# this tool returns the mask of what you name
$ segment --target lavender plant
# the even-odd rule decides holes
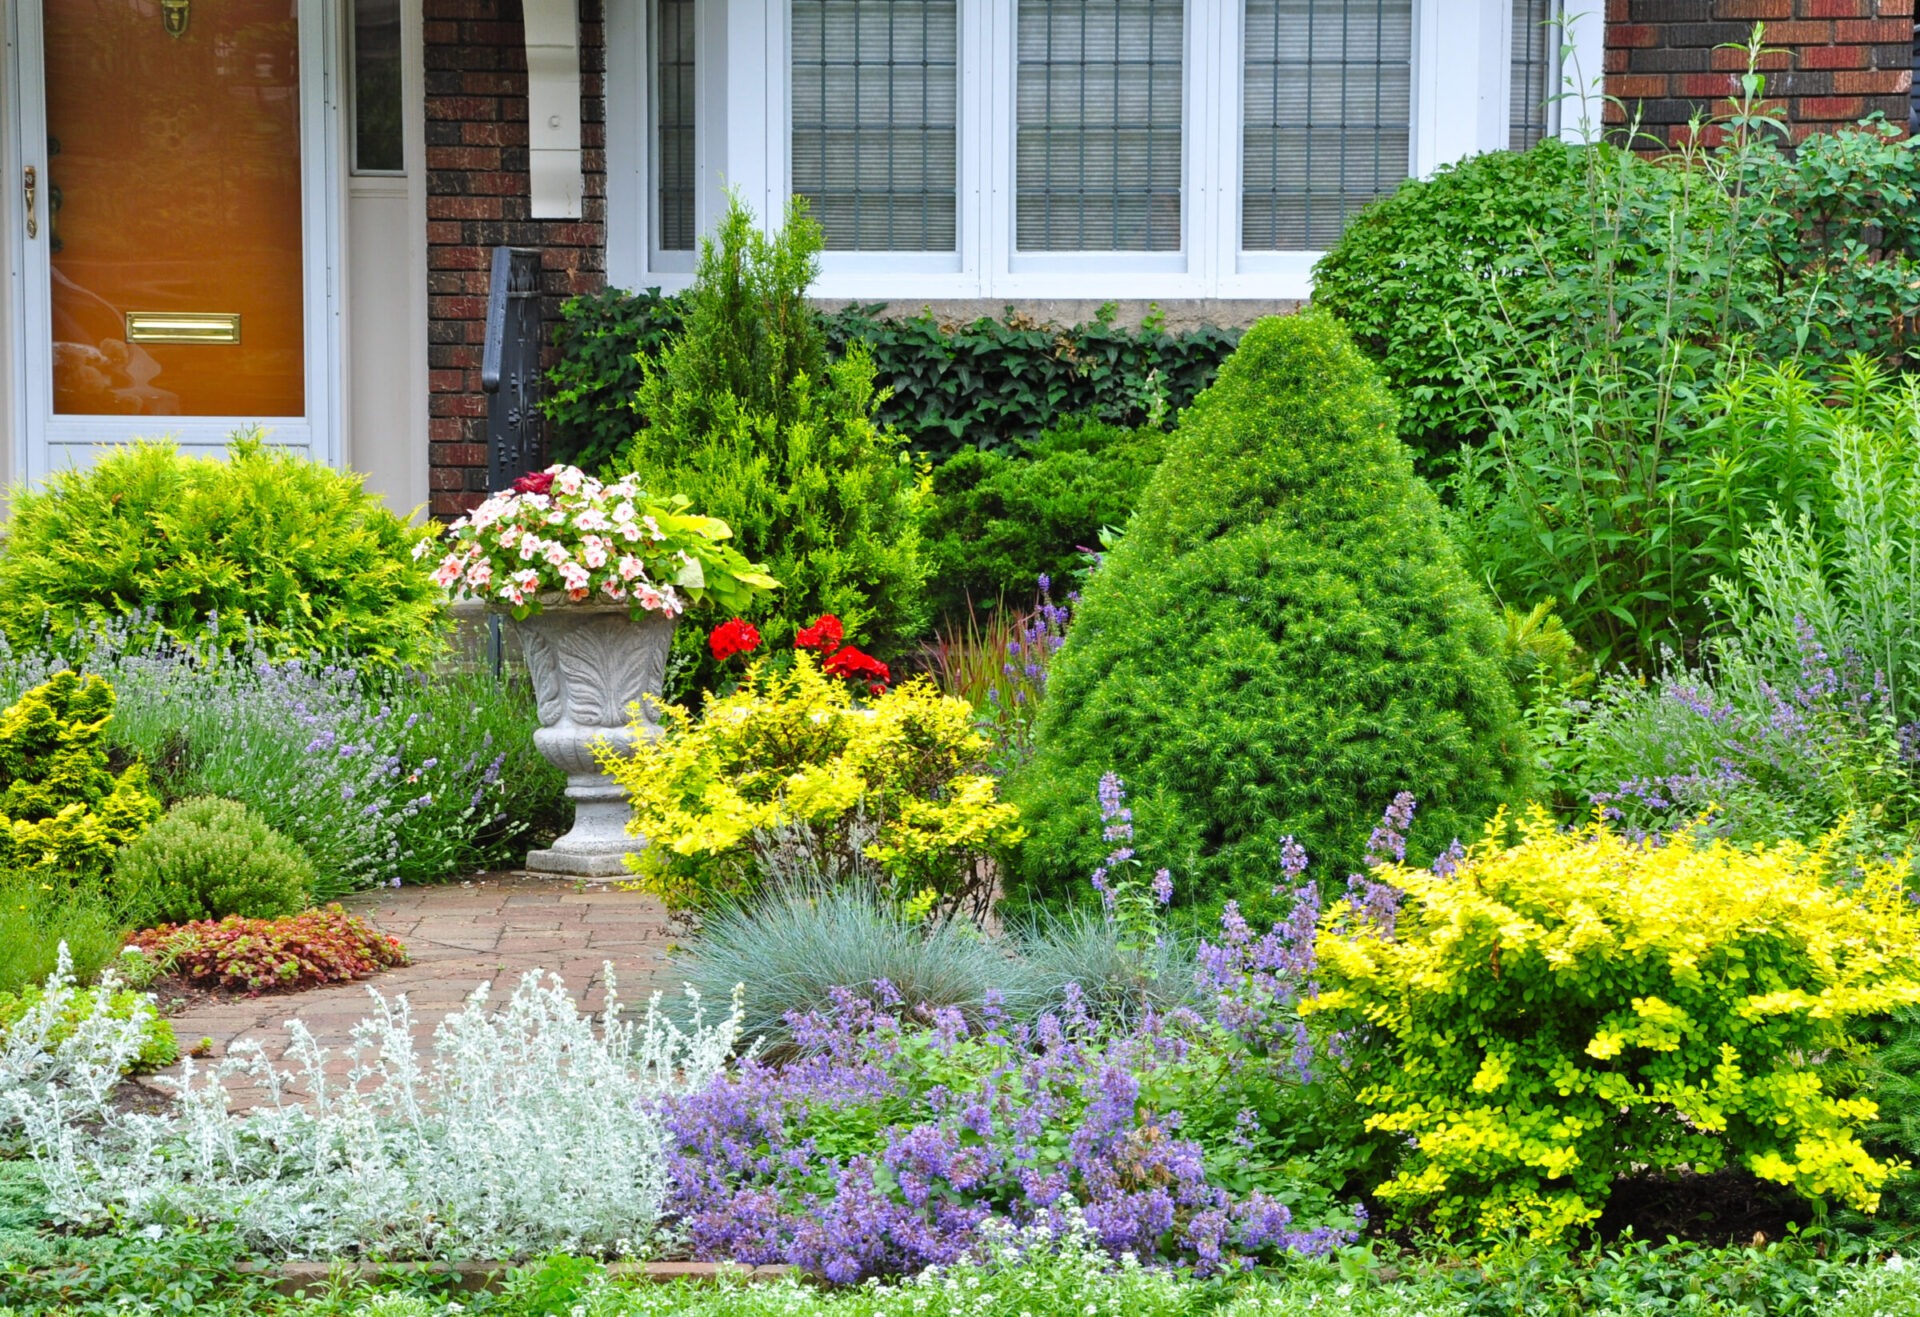
[[[131,1225],[188,1218],[229,1225],[252,1248],[280,1256],[514,1257],[560,1249],[611,1255],[648,1246],[667,1190],[667,1136],[653,1103],[665,1094],[708,1085],[724,1065],[735,1040],[738,1011],[710,1026],[697,1012],[689,1032],[670,1024],[654,1002],[639,1022],[624,1017],[608,968],[608,1000],[597,1029],[557,978],[528,973],[499,1013],[487,1010],[488,984],[436,1028],[430,1057],[418,1056],[408,1003],[373,993],[374,1012],[355,1028],[344,1080],[302,1024],[289,1024],[291,1069],[279,1069],[258,1046],[238,1045],[227,1059],[204,1071],[187,1062],[172,1110],[157,1116],[105,1110],[98,1083],[80,1088],[83,1101],[9,1092],[6,1105],[22,1125],[56,1220],[82,1224],[110,1218]],[[229,1111],[226,1082],[236,1077],[267,1092],[266,1102],[244,1115]]]
[[[1831,654],[1804,618],[1797,630],[1791,669],[1775,654],[1757,654],[1742,637],[1727,637],[1709,648],[1706,664],[1686,665],[1669,655],[1663,671],[1648,681],[1614,676],[1577,707],[1581,718],[1570,729],[1567,754],[1548,783],[1573,813],[1600,811],[1605,819],[1645,833],[1699,826],[1744,842],[1789,837],[1810,842],[1850,818],[1855,845],[1867,850],[1899,849],[1920,815],[1920,731],[1900,723],[1888,681],[1853,652]]]
[[[563,782],[532,748],[532,696],[516,686],[475,674],[424,675],[364,669],[350,661],[274,660],[256,647],[223,643],[216,625],[205,644],[182,645],[131,617],[88,633],[60,652],[13,651],[0,637],[0,687],[28,685],[68,665],[105,676],[120,696],[111,735],[154,765],[160,786],[175,798],[206,794],[241,801],[310,854],[319,875],[312,897],[318,902],[375,883],[429,881],[510,859],[526,834],[556,808]]]

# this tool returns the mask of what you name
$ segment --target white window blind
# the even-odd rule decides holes
[[[792,0],[792,189],[807,200],[830,250],[921,252],[957,249],[957,0]]]
[[[1513,0],[1511,78],[1510,149],[1525,151],[1557,131],[1561,33],[1558,22],[1561,11],[1559,0]]]
[[[693,251],[697,230],[695,199],[695,0],[655,0],[654,42],[656,151],[655,228],[659,250],[669,252]]]
[[[1326,250],[1337,241],[1348,218],[1369,201],[1397,186],[1409,173],[1413,42],[1412,0],[1246,0],[1245,29],[1242,243],[1244,250]]]
[[[1182,107],[1184,84],[1185,17],[1183,0],[1018,0],[1017,55],[1016,246],[1023,251],[1176,251],[1182,246]]]

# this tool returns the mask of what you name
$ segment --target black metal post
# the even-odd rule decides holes
[[[482,386],[488,397],[489,491],[502,491],[537,462],[540,449],[539,414],[537,404],[540,373],[539,251],[501,246],[493,249],[486,335],[482,367]]]

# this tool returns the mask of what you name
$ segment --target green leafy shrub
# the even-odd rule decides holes
[[[877,307],[848,307],[827,321],[835,345],[866,347],[886,394],[879,411],[879,421],[905,434],[917,452],[940,462],[972,448],[1009,451],[1083,415],[1123,427],[1162,426],[1205,388],[1239,339],[1239,331],[1211,326],[1170,334],[1155,313],[1136,330],[1118,325],[1106,307],[1095,320],[1067,328],[1040,323],[1013,312],[960,325],[944,323],[925,313],[908,319],[881,319]]]
[[[159,814],[160,802],[149,790],[146,766],[134,762],[116,775],[110,767],[106,738],[115,703],[114,689],[97,675],[81,678],[70,670],[57,673],[0,713],[0,865],[70,878],[100,875],[110,865],[115,849],[134,839]]]
[[[741,547],[782,585],[744,612],[777,646],[821,614],[836,614],[868,650],[893,658],[920,632],[924,621],[924,567],[918,530],[920,491],[897,437],[872,420],[876,396],[871,359],[859,351],[829,364],[824,333],[804,294],[817,272],[820,231],[797,202],[779,236],[768,239],[736,200],[713,240],[704,240],[696,282],[687,294],[686,328],[659,362],[649,364],[635,402],[640,429],[612,463],[618,473],[634,472],[646,488],[672,490],[731,527]],[[699,656],[702,688],[718,677],[713,658]]]
[[[614,288],[573,298],[564,305],[556,338],[560,358],[546,374],[550,387],[539,402],[547,423],[545,439],[549,458],[591,470],[607,462],[633,436],[634,420],[631,403],[644,378],[642,362],[658,359],[684,327],[683,299],[654,287],[637,294]]]
[[[929,598],[937,616],[964,618],[972,608],[1029,600],[1041,575],[1063,583],[1083,562],[1082,550],[1095,547],[1102,526],[1122,526],[1166,450],[1167,434],[1153,426],[1131,430],[1083,417],[1043,434],[1023,452],[1008,454],[965,448],[932,472],[932,499],[925,527]]]
[[[1082,415],[1125,427],[1162,424],[1205,388],[1238,339],[1240,331],[1209,326],[1172,334],[1153,316],[1135,330],[1120,326],[1107,314],[1070,328],[1041,324],[1013,313],[956,326],[924,315],[908,318],[883,317],[884,305],[851,305],[823,316],[830,354],[840,357],[862,348],[872,357],[878,384],[876,423],[906,436],[916,453],[941,462],[973,448],[1007,452]],[[552,387],[543,401],[551,457],[588,468],[607,460],[633,433],[631,405],[649,364],[661,357],[685,324],[685,299],[651,289],[638,294],[615,290],[573,299],[564,306],[558,340],[562,357],[547,375]]]
[[[1515,1228],[1553,1239],[1597,1220],[1617,1178],[1631,1172],[1712,1172],[1733,1165],[1813,1199],[1838,1199],[1870,1212],[1895,1165],[1875,1160],[1859,1140],[1874,1104],[1849,1097],[1810,1061],[1850,1054],[1849,1022],[1920,1001],[1920,920],[1894,866],[1873,863],[1840,885],[1831,854],[1790,843],[1747,848],[1675,835],[1658,844],[1631,840],[1599,824],[1569,833],[1535,809],[1513,848],[1489,838],[1444,872],[1387,864],[1373,878],[1404,895],[1396,912],[1373,897],[1339,901],[1321,917],[1313,974],[1320,990],[1301,1004],[1318,1029],[1340,1036],[1370,1129],[1409,1142],[1398,1173],[1375,1191],[1401,1215],[1487,1236]]]
[[[410,559],[413,546],[424,534],[391,513],[352,476],[267,444],[254,433],[235,438],[226,461],[185,455],[169,442],[143,442],[114,449],[89,468],[55,473],[42,488],[15,490],[8,539],[0,560],[0,632],[28,642],[46,626],[58,638],[144,610],[161,627],[184,640],[210,633],[233,645],[249,639],[278,654],[347,652],[369,663],[419,665],[438,653],[441,621],[436,590]]]
[[[180,802],[133,843],[121,850],[114,863],[114,883],[137,895],[152,922],[180,923],[236,915],[259,919],[293,914],[306,907],[315,881],[314,866],[304,850],[271,827],[243,803],[214,797],[200,797]]]
[[[1354,867],[1379,808],[1403,788],[1425,805],[1414,846],[1430,854],[1468,835],[1516,788],[1524,756],[1492,611],[1464,573],[1441,528],[1438,507],[1393,435],[1394,411],[1377,374],[1330,315],[1313,312],[1261,322],[1186,414],[1123,539],[1090,580],[1065,647],[1054,657],[1033,760],[1009,789],[1032,833],[1019,858],[1019,882],[1034,897],[1078,891],[1107,851],[1095,791],[1103,773],[1118,772],[1132,790],[1142,857],[1173,870],[1184,898],[1205,903],[1268,893],[1281,840],[1290,833],[1335,872]]]
[[[1574,250],[1584,220],[1578,206],[1588,173],[1582,150],[1550,137],[1526,153],[1488,151],[1442,167],[1426,179],[1413,179],[1358,212],[1314,270],[1313,304],[1342,318],[1362,351],[1379,363],[1402,406],[1401,436],[1425,457],[1436,457],[1488,430],[1483,398],[1462,362],[1463,351],[1485,350],[1473,329],[1490,312],[1489,299],[1503,295],[1514,319],[1532,328],[1541,267]]]
[[[50,882],[44,872],[0,872],[0,993],[44,982],[56,968],[58,947],[67,944],[76,976],[89,981],[117,957],[125,930],[138,921],[120,894],[97,882]]]
[[[1490,433],[1497,408],[1525,401],[1527,381],[1513,373],[1558,342],[1598,341],[1651,368],[1663,347],[1678,352],[1688,373],[1742,336],[1770,363],[1804,355],[1835,364],[1856,351],[1892,361],[1912,355],[1907,329],[1920,309],[1920,218],[1908,202],[1920,193],[1920,158],[1898,130],[1876,117],[1855,128],[1815,135],[1789,152],[1763,111],[1758,89],[1729,105],[1718,146],[1647,155],[1610,146],[1574,147],[1550,138],[1526,153],[1488,152],[1411,181],[1357,215],[1314,271],[1314,303],[1347,320],[1360,347],[1378,362],[1407,409],[1406,439],[1431,457]]]
[[[75,1029],[97,1013],[110,1020],[127,1021],[133,1018],[137,1007],[144,1004],[143,1043],[130,1069],[137,1072],[163,1069],[179,1059],[179,1051],[170,1022],[152,1012],[151,1002],[132,990],[97,987],[73,989],[70,1000],[48,1034],[45,1042],[54,1047],[72,1036]],[[0,993],[0,1039],[46,996],[44,986],[29,983],[13,991]],[[100,996],[109,992],[103,1013],[100,1009]]]
[[[157,971],[198,986],[234,988],[254,992],[271,989],[293,990],[358,979],[384,968],[408,965],[408,956],[402,943],[336,904],[288,917],[257,920],[238,916],[144,929],[130,938],[127,945],[153,961]]]

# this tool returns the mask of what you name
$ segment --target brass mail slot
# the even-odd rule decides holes
[[[164,343],[239,344],[241,315],[221,313],[183,313],[127,312],[125,316],[125,338],[128,343]]]

